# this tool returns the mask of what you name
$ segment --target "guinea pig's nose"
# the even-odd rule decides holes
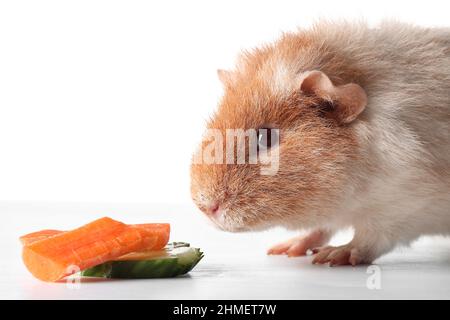
[[[217,213],[219,209],[219,203],[217,201],[213,201],[205,205],[205,206],[203,211],[207,214],[209,215],[213,215]]]

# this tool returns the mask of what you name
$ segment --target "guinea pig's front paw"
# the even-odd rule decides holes
[[[345,265],[351,265],[366,264],[371,262],[369,258],[365,255],[357,248],[349,244],[341,246],[336,247],[332,246],[321,247],[313,249],[314,258],[312,262],[314,264],[324,264],[329,263],[330,266]]]
[[[305,236],[295,237],[282,243],[276,245],[269,249],[267,253],[270,255],[282,255],[284,254],[290,257],[305,256],[308,250],[324,244],[328,242],[331,236],[331,232],[324,230],[316,230]]]

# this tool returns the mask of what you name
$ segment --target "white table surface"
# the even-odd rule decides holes
[[[67,203],[11,203],[1,202],[0,215],[3,221],[0,226],[0,245],[3,255],[0,261],[0,299],[7,299],[367,299],[450,299],[450,238],[425,238],[418,241],[410,248],[402,248],[377,260],[380,272],[380,289],[369,289],[366,283],[371,274],[367,274],[367,266],[355,267],[329,267],[310,264],[311,257],[289,258],[282,256],[266,256],[265,250],[273,244],[290,237],[294,234],[278,229],[257,233],[233,234],[221,232],[207,224],[199,212],[191,205],[180,205]],[[64,283],[43,283],[33,278],[21,263],[21,248],[18,238],[22,234],[47,228],[70,229],[103,216],[109,216],[128,223],[161,222],[170,222],[172,226],[171,241],[188,241],[193,246],[201,247],[206,256],[189,275],[172,279],[82,281],[79,286],[71,287]],[[344,233],[337,237],[334,242],[344,242],[351,235]]]

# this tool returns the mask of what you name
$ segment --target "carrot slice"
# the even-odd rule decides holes
[[[49,238],[55,235],[67,232],[67,231],[49,229],[47,230],[43,230],[31,233],[25,235],[20,237],[19,239],[23,245],[28,245],[35,242]],[[153,231],[158,237],[159,241],[167,243],[169,239],[170,231],[170,225],[162,223],[150,223],[148,224],[135,224],[129,226],[134,226],[148,229]],[[149,250],[146,247],[145,251]]]
[[[50,237],[63,232],[64,231],[54,230],[44,230],[36,232],[30,233],[19,238],[21,242],[23,245],[27,245],[40,240],[46,239]]]
[[[75,269],[83,270],[114,259],[131,252],[146,250],[160,250],[167,244],[171,225],[164,224],[127,225],[109,218],[102,218],[97,220],[72,231],[55,233],[47,232],[47,238],[43,238],[43,234],[35,233],[22,237],[22,243],[29,243],[23,246],[23,260],[29,271],[37,278],[44,281],[57,281],[68,275]]]
[[[150,250],[160,250],[164,248],[167,244],[169,240],[170,234],[170,224],[166,223],[149,223],[147,224],[136,224],[129,226],[139,228],[150,231],[156,238],[155,244],[151,248],[143,247],[137,251]]]

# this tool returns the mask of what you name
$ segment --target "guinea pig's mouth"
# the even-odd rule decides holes
[[[242,206],[236,194],[233,195],[227,194],[227,198],[223,197],[206,197],[199,193],[193,199],[193,201],[207,219],[205,220],[212,226],[222,231],[237,233],[242,232],[265,229],[262,225],[261,219],[257,219],[251,207],[246,205]]]
[[[242,232],[246,232],[258,229],[253,223],[242,218],[243,215],[236,211],[232,210],[228,208],[221,208],[213,214],[206,215],[209,224],[222,231],[236,233]]]
[[[222,231],[234,232],[238,232],[236,231],[243,228],[236,226],[235,222],[231,223],[231,222],[228,215],[229,214],[229,210],[225,208],[220,208],[213,214],[208,214],[207,217],[209,221],[210,221],[212,225]]]

